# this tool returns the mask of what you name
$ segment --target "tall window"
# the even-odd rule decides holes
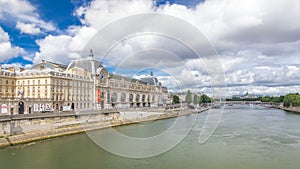
[[[140,95],[138,93],[136,96],[136,102],[139,102],[140,100]]]
[[[115,93],[113,93],[111,97],[112,102],[117,102],[117,94]]]
[[[121,95],[121,102],[125,102],[126,100],[126,95],[127,94],[123,93]]]

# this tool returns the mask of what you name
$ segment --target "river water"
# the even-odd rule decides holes
[[[193,128],[185,138],[179,144],[169,151],[154,157],[138,159],[127,158],[114,155],[102,149],[98,146],[85,134],[81,134],[53,139],[39,142],[35,144],[16,146],[0,150],[0,168],[5,169],[107,169],[198,169],[300,169],[300,115],[295,114],[275,109],[269,109],[257,106],[252,107],[245,105],[234,105],[224,109],[223,117],[217,129],[206,143],[202,144],[198,143],[199,132],[207,116],[207,112],[203,112],[197,116],[196,122]],[[147,123],[143,123],[126,126],[116,127],[115,129],[125,135],[137,137],[147,137],[159,134],[172,125],[175,120],[175,118]],[[187,116],[179,118],[194,118],[194,116]],[[188,123],[190,120],[184,120]]]

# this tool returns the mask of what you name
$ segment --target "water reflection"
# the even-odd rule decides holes
[[[96,146],[85,134],[82,134],[49,140],[26,146],[13,147],[0,150],[0,168],[37,169],[63,169],[67,168],[78,169],[86,168],[97,169],[107,168],[116,169],[122,169],[126,168],[135,169],[143,169],[164,168],[180,169],[184,168],[191,169],[222,169],[226,168],[235,169],[251,169],[255,168],[274,169],[296,169],[300,168],[299,158],[300,156],[300,115],[288,113],[282,110],[272,109],[257,106],[251,107],[235,105],[225,109],[222,120],[219,127],[209,140],[204,144],[198,144],[199,133],[206,118],[207,112],[200,114],[192,130],[187,136],[179,145],[167,152],[161,155],[149,158],[141,159],[134,159],[119,157],[109,153]],[[167,119],[167,120],[115,128],[119,131],[130,136],[135,136],[144,137],[154,135],[161,132],[172,124],[174,119]]]

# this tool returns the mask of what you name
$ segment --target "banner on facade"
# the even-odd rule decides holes
[[[108,89],[107,94],[107,102],[110,102],[110,91]]]
[[[8,112],[8,108],[6,104],[2,104],[1,107],[1,113],[7,113]]]
[[[100,103],[101,101],[101,90],[99,88],[97,91],[97,102]]]
[[[38,104],[34,104],[34,112],[38,112],[39,110],[39,105]]]
[[[44,104],[40,104],[40,111],[44,111],[45,109]]]
[[[63,111],[71,111],[71,109],[72,111],[71,106],[63,106]]]
[[[50,104],[46,104],[45,107],[45,111],[50,111],[50,109],[51,111]]]

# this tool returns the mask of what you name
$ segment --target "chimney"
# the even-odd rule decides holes
[[[90,51],[89,57],[93,58],[94,54],[93,56],[93,50],[91,48]]]
[[[25,69],[26,68],[20,67],[20,72],[24,71]]]
[[[13,67],[9,67],[8,70],[12,72],[15,72],[15,68]]]

